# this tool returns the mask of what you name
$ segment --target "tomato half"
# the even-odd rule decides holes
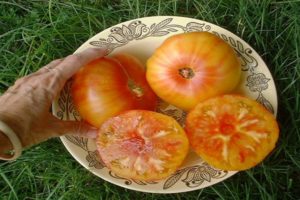
[[[188,114],[185,128],[192,147],[199,156],[213,166],[220,169],[227,170],[243,170],[248,169],[256,165],[260,162],[274,149],[279,133],[279,129],[275,117],[260,104],[257,102],[248,98],[236,95],[225,95],[213,98],[200,103]]]
[[[133,109],[137,109],[154,110],[156,106],[157,97],[148,84],[145,77],[145,70],[142,64],[135,57],[125,54],[119,54],[111,58],[107,57],[101,58],[93,61],[81,69],[73,78],[72,93],[73,101],[81,117],[95,127],[100,127],[103,122],[108,118],[118,114],[123,111]]]
[[[100,156],[108,168],[117,174],[125,178],[130,178],[138,180],[157,180],[165,178],[174,172],[180,166],[187,154],[189,146],[188,140],[184,131],[176,121],[176,120],[168,116],[156,112],[141,110],[131,110],[108,120],[102,125],[97,138],[97,145]]]
[[[165,40],[162,44],[147,61],[147,69],[146,76],[149,84],[158,96],[167,102],[185,110],[190,110],[199,102],[214,96],[227,93],[233,90],[237,85],[240,79],[241,70],[241,66],[234,50],[224,41],[215,35],[208,32],[193,32],[191,33],[185,33],[172,36]]]

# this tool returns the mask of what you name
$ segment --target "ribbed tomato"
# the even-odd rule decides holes
[[[256,165],[260,162],[273,150],[278,139],[279,131],[278,125],[274,116],[261,105],[257,102],[248,98],[236,95],[224,95],[209,99],[197,105],[194,109],[190,111],[187,117],[185,129],[192,147],[199,156],[213,166],[225,170],[244,170],[252,167]]]
[[[145,77],[145,70],[142,64],[135,57],[125,54],[120,54],[111,58],[106,57],[95,60],[82,68],[73,78],[72,93],[73,101],[81,117],[93,126],[98,127],[108,118],[118,114],[123,111],[133,109],[137,109],[154,110],[156,106],[157,97],[148,84]]]
[[[208,32],[193,32],[174,35],[165,40],[162,44],[147,61],[147,69],[146,76],[150,86],[158,96],[167,102],[185,110],[190,110],[199,102],[211,97],[232,91],[237,85],[240,79],[241,70],[241,66],[234,50],[224,41],[215,35]]]
[[[101,157],[107,167],[117,174],[125,178],[129,178],[146,181],[163,179],[173,173],[182,163],[188,152],[189,145],[188,140],[184,131],[174,118],[155,112],[140,110],[131,110],[109,119],[102,125],[97,138],[97,146]]]

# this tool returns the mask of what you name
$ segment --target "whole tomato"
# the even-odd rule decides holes
[[[133,56],[125,54],[119,54],[110,58],[108,57],[97,59],[85,66],[73,76],[73,82],[71,91],[74,104],[82,118],[92,125],[99,128],[104,121],[108,118],[116,115],[123,111],[134,109],[154,110],[156,106],[157,98],[155,94],[151,89],[148,84],[145,77],[145,70],[142,64]]]
[[[240,79],[241,70],[241,66],[234,50],[223,40],[211,33],[207,32],[193,32],[174,35],[165,40],[161,46],[155,50],[154,54],[148,59],[146,76],[150,86],[158,96],[167,102],[176,106],[184,110],[190,110],[199,102],[211,97],[232,91],[237,85]]]

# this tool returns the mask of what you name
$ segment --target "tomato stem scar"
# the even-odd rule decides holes
[[[194,75],[195,75],[193,70],[192,69],[188,67],[183,67],[185,68],[181,68],[178,70],[180,75],[184,78],[186,79],[190,79],[194,77]]]
[[[140,98],[141,97],[144,95],[144,91],[142,87],[138,86],[133,80],[129,80],[128,82],[128,86],[131,91],[136,95],[136,97]]]

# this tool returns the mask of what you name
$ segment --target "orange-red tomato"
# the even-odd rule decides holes
[[[236,95],[224,95],[209,99],[197,105],[194,109],[190,111],[187,117],[185,129],[192,147],[199,156],[213,166],[220,169],[227,170],[244,170],[253,167],[263,160],[274,148],[279,134],[279,129],[275,117],[260,104],[257,102],[248,98]]]
[[[185,110],[190,110],[199,102],[214,96],[227,93],[233,90],[237,85],[240,79],[241,69],[240,63],[233,49],[224,41],[215,35],[208,32],[193,32],[191,33],[185,33],[172,36],[165,40],[162,44],[147,61],[147,69],[146,76],[149,84],[158,96],[167,102]]]
[[[97,138],[97,145],[99,153],[106,166],[114,172],[122,177],[148,181],[162,179],[173,173],[182,163],[187,154],[189,146],[188,140],[184,131],[174,118],[155,112],[142,110],[131,110],[109,119],[102,125]]]
[[[123,111],[133,109],[137,109],[154,110],[156,106],[157,97],[148,84],[145,77],[145,70],[143,66],[135,57],[125,54],[120,54],[111,58],[107,57],[98,59],[93,61],[79,70],[74,77],[74,80],[72,86],[72,93],[73,101],[81,117],[93,126],[98,127],[108,118],[118,114]]]

